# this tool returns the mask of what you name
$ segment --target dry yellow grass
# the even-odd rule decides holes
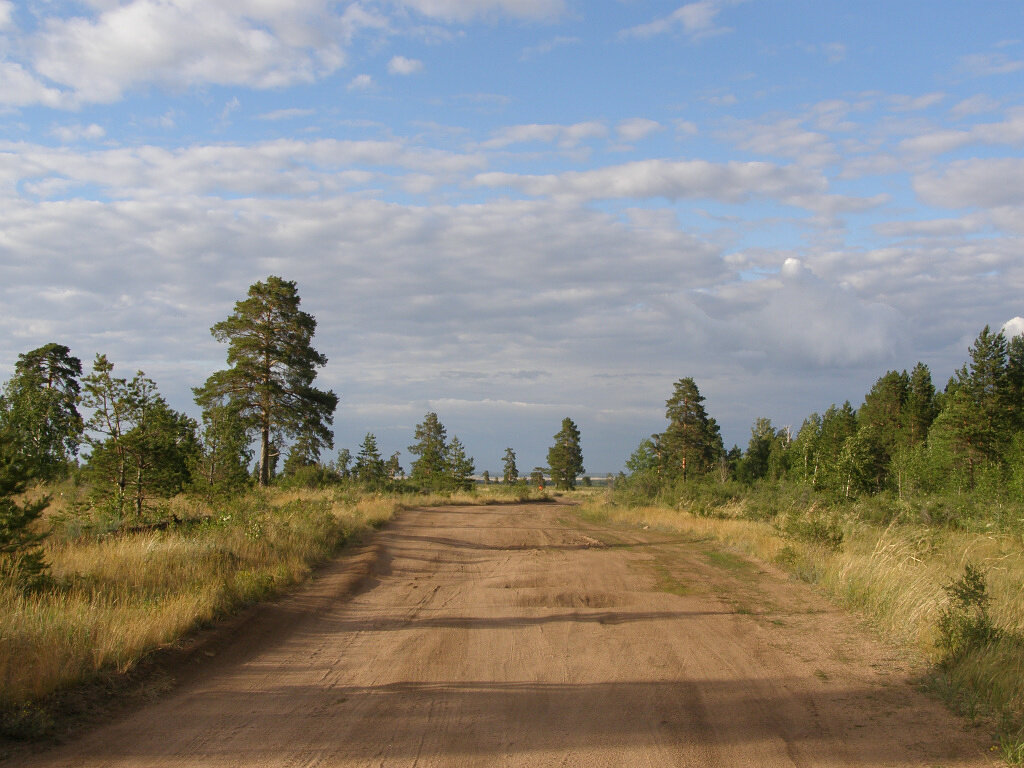
[[[195,503],[179,499],[177,513],[202,511],[207,522],[161,531],[74,538],[52,536],[44,550],[56,588],[30,595],[0,587],[0,710],[35,699],[106,669],[126,670],[147,652],[178,639],[185,632],[243,604],[258,600],[305,578],[316,564],[330,555],[341,541],[390,519],[399,507],[397,499],[384,497],[347,497],[331,492],[256,493],[218,509],[196,509]]]

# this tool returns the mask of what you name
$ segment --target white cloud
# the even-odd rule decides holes
[[[24,106],[38,104],[50,107],[63,107],[69,102],[68,94],[57,89],[44,85],[40,80],[18,63],[6,61],[0,61],[0,104],[15,106]]]
[[[387,67],[389,73],[396,75],[411,75],[421,71],[423,68],[423,63],[419,60],[407,58],[403,56],[397,55],[390,60]]]
[[[992,207],[1012,205],[1024,205],[1024,187],[1020,182],[1024,169],[1024,159],[1014,157],[977,159],[953,163],[942,172],[922,174],[915,177],[913,185],[916,192],[925,203],[949,208]]]
[[[969,73],[980,76],[984,76],[1010,74],[1024,69],[1024,60],[1013,59],[1002,53],[982,53],[980,54],[973,54],[961,57],[960,64]]]
[[[66,98],[66,107],[78,103],[109,103],[121,99],[126,92],[152,84],[179,89],[210,84],[271,88],[310,82],[338,70],[346,61],[345,49],[355,34],[368,29],[386,30],[390,21],[356,2],[338,12],[328,0],[300,0],[289,4],[268,0],[211,0],[200,4],[187,0],[128,0],[117,3],[94,3],[83,7],[81,15],[68,17],[49,16],[26,40],[27,59],[21,63],[22,79],[29,78],[39,88],[44,79],[68,90],[74,98]],[[43,90],[34,101],[49,103],[55,100]]]
[[[9,27],[13,24],[13,19],[14,3],[10,0],[0,0],[0,31]]]
[[[951,113],[958,117],[962,117],[994,111],[999,108],[1000,103],[988,95],[983,94],[979,94],[974,96],[966,98],[959,102],[951,109]]]
[[[945,94],[940,92],[935,92],[914,97],[903,95],[894,95],[889,97],[890,102],[894,111],[901,112],[921,111],[927,109],[940,103],[945,99]]]
[[[838,159],[838,154],[830,138],[822,132],[808,130],[804,125],[803,117],[785,119],[772,124],[738,123],[735,128],[725,134],[731,138],[743,149],[765,155],[798,159],[803,165],[821,166],[834,162]]]
[[[104,137],[106,134],[105,128],[97,124],[93,123],[85,126],[79,124],[55,127],[50,133],[56,137],[65,144],[83,139],[92,140],[96,140]]]
[[[827,191],[827,182],[823,177],[800,168],[756,162],[713,163],[701,160],[685,161],[647,160],[593,170],[542,176],[520,175],[496,172],[478,174],[476,184],[489,187],[506,186],[520,189],[530,195],[577,200],[666,198],[670,200],[687,199],[712,199],[735,203],[743,202],[752,198],[773,198],[782,201],[798,201],[801,205]]]
[[[1005,323],[1004,323],[1001,330],[1007,338],[1012,338],[1016,336],[1024,336],[1024,317],[1016,316]]]
[[[265,113],[258,115],[258,119],[266,121],[274,121],[287,120],[309,116],[315,114],[316,110],[308,108],[285,108]]]
[[[607,127],[603,123],[591,121],[568,125],[546,124],[534,124],[510,126],[497,131],[490,139],[482,143],[483,148],[503,148],[514,144],[535,142],[556,143],[565,148],[571,148],[588,139],[605,137],[608,133]]]
[[[680,30],[692,38],[698,38],[729,31],[714,24],[724,4],[721,0],[700,0],[680,7],[667,16],[623,31],[624,36],[644,38]]]
[[[641,140],[652,134],[660,131],[664,129],[662,125],[656,121],[644,118],[631,118],[620,122],[616,127],[616,132],[621,141],[633,142]]]
[[[414,10],[426,16],[443,20],[465,22],[476,18],[506,16],[527,20],[551,20],[561,16],[566,12],[565,0],[394,0],[397,4]]]
[[[375,84],[371,75],[363,73],[356,76],[351,79],[347,87],[348,90],[353,91],[365,91],[373,88]]]
[[[698,126],[691,121],[681,119],[673,120],[673,124],[677,132],[682,135],[691,136],[697,135],[699,132]]]

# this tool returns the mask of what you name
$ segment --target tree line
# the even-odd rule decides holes
[[[666,403],[667,429],[642,441],[627,462],[628,475],[620,476],[622,486],[649,497],[692,482],[736,482],[746,486],[785,483],[805,486],[835,501],[889,493],[898,499],[930,494],[970,495],[1019,499],[1024,491],[1024,336],[1010,338],[985,326],[968,350],[968,359],[938,391],[927,366],[919,362],[909,371],[888,371],[875,382],[857,409],[848,401],[808,415],[794,435],[790,428],[776,428],[766,416],[755,420],[746,449],[725,450],[716,421],[705,410],[703,397],[692,378],[679,379]]]

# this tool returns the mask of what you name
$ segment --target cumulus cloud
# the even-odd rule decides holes
[[[638,141],[664,129],[662,125],[658,122],[647,118],[632,118],[620,122],[616,127],[616,132],[620,140],[628,142]]]
[[[183,0],[130,0],[124,3],[95,6],[96,13],[65,18],[51,17],[33,39],[33,68],[38,74],[72,91],[77,101],[108,103],[120,99],[126,91],[150,83],[176,87],[210,84],[233,85],[268,88],[310,81],[337,70],[345,61],[344,45],[358,29],[386,25],[386,21],[352,5],[339,14],[332,11],[326,0],[304,0],[296,5],[274,2],[213,0],[199,5]]]
[[[389,73],[396,75],[411,75],[421,71],[423,68],[423,64],[421,60],[407,58],[403,56],[397,55],[390,60],[387,67]]]
[[[1007,338],[1012,338],[1016,336],[1024,336],[1024,317],[1016,316],[1004,323],[1001,330],[1005,334]]]
[[[67,143],[84,139],[91,140],[95,140],[103,138],[106,134],[105,128],[97,124],[93,123],[85,126],[79,124],[60,126],[55,127],[50,133],[56,137],[62,142]]]
[[[0,104],[12,106],[23,106],[38,104],[50,107],[62,107],[70,103],[69,93],[46,85],[37,77],[16,62],[0,61]]]
[[[351,79],[347,87],[348,90],[353,91],[363,91],[372,89],[374,87],[375,83],[371,75],[363,73],[356,76]]]

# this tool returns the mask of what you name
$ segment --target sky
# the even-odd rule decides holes
[[[564,417],[577,422],[588,472],[617,472],[642,438],[665,428],[664,404],[678,378],[694,378],[728,445],[746,446],[755,417],[797,430],[806,415],[849,399],[856,408],[879,375],[925,362],[940,388],[967,357],[968,347],[984,326],[1024,332],[1024,3],[1011,1],[917,0],[365,0],[0,0],[0,379],[8,379],[18,354],[50,342],[66,344],[88,369],[95,354],[106,353],[121,376],[144,370],[174,408],[198,415],[190,390],[225,363],[226,348],[208,332],[256,282],[274,274],[296,282],[303,306],[319,322],[313,345],[329,359],[316,381],[339,395],[334,444],[356,451],[365,433],[373,431],[385,456],[400,450],[407,470],[414,427],[432,410],[483,469],[498,473],[506,446],[516,451],[521,472],[542,464]]]

